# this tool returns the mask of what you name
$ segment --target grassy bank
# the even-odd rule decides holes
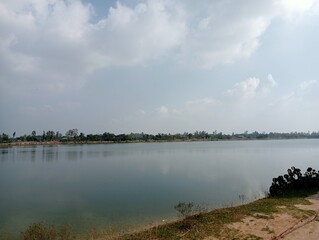
[[[297,219],[305,219],[315,214],[315,212],[310,210],[303,210],[294,206],[298,204],[307,205],[311,203],[305,198],[316,192],[298,192],[285,197],[275,198],[268,198],[260,199],[248,204],[238,206],[219,209],[186,217],[177,221],[153,227],[142,231],[132,232],[119,236],[109,230],[93,230],[81,235],[73,234],[70,229],[64,228],[59,229],[51,226],[46,226],[42,224],[35,224],[31,226],[22,233],[20,239],[27,240],[41,239],[42,240],[66,240],[77,239],[82,240],[86,239],[97,240],[138,240],[155,239],[159,240],[170,239],[213,239],[213,237],[220,239],[261,239],[261,238],[250,234],[244,235],[238,231],[230,227],[229,224],[242,221],[245,218],[250,216],[256,219],[273,219],[275,214],[279,214],[283,213],[288,214]],[[0,239],[10,239],[9,235],[1,235]],[[265,231],[271,231],[271,229],[265,229]],[[41,235],[41,237],[35,237],[35,235]]]
[[[140,232],[128,234],[117,238],[119,240],[132,240],[155,239],[204,239],[207,237],[215,237],[219,239],[261,239],[255,236],[242,236],[239,232],[228,227],[229,224],[241,221],[248,216],[252,216],[256,218],[262,218],[269,219],[273,218],[274,214],[286,213],[291,215],[297,219],[303,219],[315,214],[316,212],[299,209],[294,205],[301,204],[306,205],[311,203],[305,198],[315,192],[301,192],[289,196],[278,198],[266,198],[255,201],[251,203],[239,206],[213,210],[213,211],[206,213],[202,213],[192,216],[186,218],[176,222],[156,227]]]

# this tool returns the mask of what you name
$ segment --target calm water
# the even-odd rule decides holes
[[[149,143],[98,145],[75,145],[43,146],[0,148],[0,232],[19,232],[31,223],[41,221],[52,224],[68,224],[78,231],[92,228],[109,226],[118,229],[133,228],[141,224],[154,223],[177,216],[173,206],[180,201],[189,201],[206,205],[211,209],[241,202],[238,195],[244,193],[248,201],[261,196],[268,190],[272,177],[284,174],[289,167],[296,166],[305,171],[308,166],[318,169],[319,140],[278,140],[276,141],[237,141],[215,142],[165,143]]]

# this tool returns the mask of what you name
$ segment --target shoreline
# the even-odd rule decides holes
[[[41,142],[29,141],[20,141],[12,142],[0,143],[0,148],[3,147],[26,146],[36,146],[59,145],[78,145],[89,144],[87,145],[96,144],[118,144],[141,143],[158,143],[191,142],[216,142],[223,141],[221,142],[232,141],[255,141],[286,140],[300,140],[317,139],[315,138],[282,138],[276,139],[278,138],[270,139],[244,139],[241,138],[237,139],[216,139],[212,140],[206,139],[194,139],[182,140],[178,139],[172,140],[146,140],[148,141],[140,140],[136,140],[118,141],[120,142],[112,141],[45,141]]]
[[[137,143],[160,143],[181,142],[204,142],[225,141],[243,141],[239,139],[233,140],[215,140],[199,139],[181,140],[177,139],[175,140],[150,140],[146,141],[140,140],[130,140],[117,142],[113,141],[68,141],[64,142],[60,141],[52,141],[36,142],[28,141],[18,142],[0,143],[0,147],[4,147],[23,146],[52,145],[77,145],[90,144],[88,145],[95,144],[116,144]]]
[[[316,240],[319,234],[319,193],[312,192],[294,196],[278,198],[262,198],[246,204],[236,206],[217,209],[204,213],[200,213],[171,222],[156,226],[145,230],[128,233],[124,235],[111,238],[100,238],[103,239],[126,240],[167,239],[199,239],[210,240],[233,239],[243,240],[246,239],[266,239],[270,240],[285,239],[298,239],[302,236],[309,240]]]

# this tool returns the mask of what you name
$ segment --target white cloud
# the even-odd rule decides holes
[[[148,1],[145,3],[140,3],[134,8],[127,7],[118,2],[115,8],[110,8],[108,16],[100,21],[91,28],[91,43],[97,47],[94,57],[98,57],[97,60],[104,61],[99,64],[106,66],[117,65],[128,65],[143,64],[149,61],[165,55],[175,47],[179,46],[187,30],[183,11],[178,5],[164,1]]]
[[[215,106],[218,102],[218,100],[216,100],[211,97],[205,97],[207,98],[195,99],[197,100],[186,101],[184,108],[184,109],[179,110],[182,112],[188,111],[187,112],[196,114],[200,112],[210,111],[211,108]]]
[[[22,86],[21,93],[25,91],[35,91],[36,87],[46,91],[56,92],[80,86],[94,70],[104,67],[144,64],[151,60],[156,59],[166,54],[179,44],[185,33],[186,29],[183,11],[177,5],[164,1],[149,1],[139,4],[133,9],[119,3],[114,7],[110,8],[107,16],[94,25],[90,22],[92,15],[92,6],[83,4],[79,1],[70,1],[50,0],[44,1],[28,0],[26,1],[7,1],[0,3],[0,61],[1,67],[0,80],[9,90],[11,85]]]
[[[168,108],[165,106],[161,106],[158,111],[160,111],[158,112],[162,115],[167,115],[169,112]]]
[[[191,107],[201,105],[210,105],[214,103],[215,101],[214,99],[210,98],[201,98],[203,99],[190,100],[186,102],[186,105]]]
[[[282,0],[281,2],[283,6],[289,9],[295,10],[298,11],[305,11],[310,9],[316,1],[317,0]]]
[[[312,80],[308,81],[303,81],[293,90],[289,93],[283,96],[282,99],[282,103],[285,105],[290,104],[294,104],[309,100],[309,102],[314,101],[312,102],[317,102],[318,97],[317,96],[317,89],[316,84],[317,86],[317,81],[315,80]]]
[[[10,90],[15,89],[16,94],[33,94],[39,89],[43,92],[49,91],[53,92],[62,91],[67,87],[77,87],[84,81],[87,64],[85,57],[88,51],[83,40],[83,36],[86,30],[86,24],[90,16],[90,6],[84,6],[78,1],[67,2],[61,1],[37,1],[7,1],[0,3],[0,64],[5,66],[5,71],[1,71],[0,76],[0,81]]]
[[[259,45],[259,38],[266,29],[270,22],[265,18],[257,16],[251,17],[242,16],[237,19],[235,18],[230,18],[230,20],[223,16],[213,17],[215,16],[209,16],[211,17],[204,18],[199,22],[198,27],[193,29],[191,33],[184,42],[182,46],[182,58],[195,66],[209,69],[219,64],[229,64],[239,59],[249,57],[256,49]]]
[[[136,115],[141,116],[145,116],[146,114],[145,110],[141,109],[140,109],[136,111]]]
[[[317,83],[317,81],[315,80],[312,80],[308,81],[303,81],[299,86],[299,87],[301,90],[305,90],[311,86]]]
[[[270,88],[273,88],[278,86],[278,84],[274,79],[272,75],[273,74],[268,74],[267,78],[269,85]]]
[[[269,73],[267,76],[267,81],[263,86],[261,90],[261,92],[262,96],[266,97],[267,96],[271,93],[272,90],[278,86],[278,82],[273,78],[272,74]]]
[[[226,92],[231,96],[235,96],[243,99],[247,99],[255,97],[257,89],[260,83],[260,79],[253,77],[251,78],[249,78],[246,80],[235,84],[232,89],[230,89]]]
[[[309,12],[312,14],[316,14],[318,11],[318,5],[319,1],[317,0],[281,0],[280,3],[283,8],[282,17],[289,21],[299,19],[302,17],[304,13]]]
[[[288,100],[289,101],[295,97],[296,95],[295,91],[291,91],[291,92],[283,96],[282,95],[282,100],[285,104]]]
[[[234,2],[226,1],[205,1],[195,4],[191,1],[144,0],[132,7],[119,2],[108,10],[105,17],[92,24],[93,5],[83,3],[79,0],[68,1],[58,0],[3,0],[0,4],[0,79],[3,92],[14,92],[18,94],[37,94],[37,92],[61,92],[82,86],[94,71],[101,68],[109,68],[115,66],[126,66],[147,65],[159,59],[170,59],[188,66],[210,69],[219,64],[227,64],[251,56],[260,44],[260,38],[275,17],[279,17],[292,9],[301,9],[302,14],[311,11],[318,1],[312,0],[299,1],[295,0],[271,1]],[[246,96],[254,95],[253,86],[249,85],[247,90]],[[246,87],[240,84],[237,88]]]

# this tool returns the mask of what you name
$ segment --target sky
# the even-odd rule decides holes
[[[318,131],[319,108],[319,60],[319,0],[140,0],[103,1],[90,0],[0,0],[0,132],[20,135],[52,130],[64,133],[69,129],[77,128],[86,134],[107,132],[120,133],[178,133],[199,131],[231,133],[241,133],[245,131],[273,132]]]

